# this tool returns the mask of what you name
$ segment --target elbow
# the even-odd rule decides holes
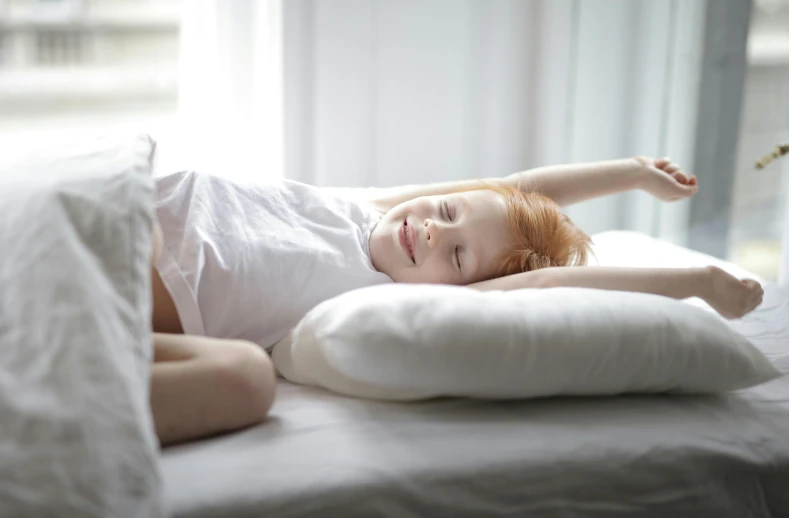
[[[228,341],[222,356],[217,358],[216,369],[218,379],[222,380],[222,385],[230,396],[231,400],[236,408],[234,427],[250,426],[264,420],[273,404],[276,390],[276,371],[270,358],[259,346],[253,343],[240,340]]]

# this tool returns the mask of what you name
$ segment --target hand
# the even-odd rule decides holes
[[[763,299],[763,289],[757,281],[749,279],[743,280],[738,279],[719,268],[714,266],[707,266],[706,271],[706,278],[700,296],[721,315],[728,319],[740,318],[753,310],[761,304]]]
[[[686,174],[679,166],[668,158],[654,159],[638,155],[635,159],[643,169],[645,174],[642,189],[663,201],[676,201],[691,197],[698,192],[698,184],[695,176]]]

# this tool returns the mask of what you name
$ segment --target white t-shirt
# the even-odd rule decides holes
[[[270,184],[237,183],[220,177],[186,171],[156,178],[156,213],[163,232],[164,246],[156,267],[176,306],[185,334],[245,339],[269,349],[298,323],[307,312],[321,302],[353,289],[392,281],[390,277],[374,269],[369,252],[369,235],[381,216],[372,207],[347,195],[351,190],[320,188],[288,180]]]

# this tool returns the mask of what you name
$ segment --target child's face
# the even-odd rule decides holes
[[[448,284],[465,285],[484,280],[495,276],[499,258],[508,251],[512,241],[504,198],[498,193],[487,190],[478,190],[462,193],[417,198],[396,206],[386,214],[373,230],[370,241],[370,250],[374,267],[392,278],[395,282]]]

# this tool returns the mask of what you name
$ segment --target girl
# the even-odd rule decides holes
[[[154,364],[152,370],[151,404],[157,435],[164,445],[245,427],[263,421],[274,400],[276,373],[266,352],[315,305],[350,289],[389,282],[458,284],[484,290],[568,286],[646,292],[676,298],[701,297],[725,318],[739,318],[761,304],[762,288],[755,280],[738,280],[716,267],[695,269],[561,268],[585,264],[590,240],[558,208],[591,198],[639,188],[664,201],[681,200],[697,193],[697,181],[669,159],[638,158],[540,168],[481,182],[465,181],[365,191],[319,188],[289,181],[269,185],[236,183],[207,175],[184,172],[156,179],[156,225],[154,233],[153,298]]]

